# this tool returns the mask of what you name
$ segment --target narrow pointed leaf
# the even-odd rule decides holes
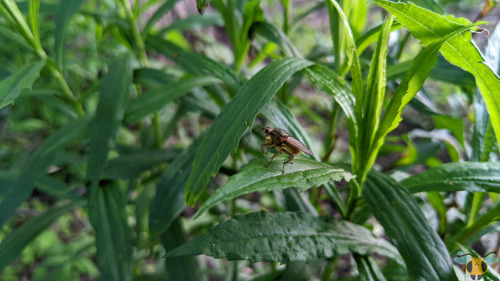
[[[218,258],[224,258],[230,260],[247,260],[251,262],[266,261],[273,261],[283,263],[291,261],[314,261],[323,257],[327,258],[349,253],[358,253],[363,255],[374,252],[391,257],[399,257],[394,247],[384,240],[376,237],[367,228],[344,221],[336,221],[331,216],[319,217],[299,212],[271,213],[262,211],[235,217],[210,229],[208,233],[199,236],[187,243],[167,253],[167,257],[204,254]]]
[[[141,149],[133,153],[122,155],[109,161],[102,175],[102,179],[133,179],[140,175],[140,173],[153,168],[161,164],[174,159],[180,153],[177,151],[168,149],[157,150]]]
[[[357,264],[359,274],[362,281],[384,281],[386,280],[381,270],[377,264],[374,259],[369,256],[363,256],[355,255],[354,257]]]
[[[154,239],[167,228],[182,211],[185,207],[184,193],[186,184],[193,165],[193,161],[202,139],[204,135],[201,135],[171,163],[164,173],[160,181],[157,186],[156,194],[150,206],[149,219],[149,228],[151,237]]]
[[[199,77],[195,78],[188,78],[176,82],[168,83],[160,87],[151,90],[141,95],[130,103],[126,111],[125,120],[126,123],[132,123],[161,110],[166,105],[187,94],[197,87],[201,87],[217,83],[220,80],[210,77]]]
[[[376,152],[370,151],[371,146],[375,140],[376,133],[380,123],[380,116],[382,109],[382,105],[385,94],[386,82],[386,61],[388,41],[391,26],[392,26],[393,17],[389,16],[382,27],[371,62],[368,76],[364,102],[363,103],[363,115],[360,126],[359,138],[357,140],[359,144],[359,156],[361,161],[356,163],[361,164],[354,168],[354,172],[362,175],[358,182],[363,182],[367,172],[375,162]]]
[[[168,280],[197,281],[202,279],[199,273],[200,268],[197,264],[197,261],[195,257],[176,257],[165,259],[165,264]],[[177,217],[162,235],[161,239],[164,247],[167,252],[187,242],[187,234],[183,227],[182,221],[181,217]]]
[[[359,133],[358,120],[355,111],[356,104],[354,95],[345,83],[335,72],[324,66],[320,65],[316,65],[309,68],[304,71],[310,82],[313,86],[332,96],[342,109],[346,117],[349,133],[349,144],[351,148],[351,153],[355,156],[356,139],[357,139]]]
[[[225,106],[215,120],[213,124],[206,134],[195,158],[192,171],[187,184],[185,197],[188,205],[193,206],[197,198],[203,191],[211,177],[215,176],[218,170],[229,154],[231,150],[235,149],[241,136],[247,127],[251,128],[254,119],[260,111],[271,99],[276,92],[294,73],[313,64],[305,60],[289,58],[273,62],[268,65],[242,86],[235,97]]]
[[[232,89],[232,90],[237,91],[241,87],[242,83],[239,77],[235,74],[233,70],[226,66],[222,64],[197,53],[191,52],[181,52],[175,61],[183,65],[197,65],[197,68],[209,73],[222,81]]]
[[[486,64],[482,55],[473,42],[470,33],[463,33],[448,40],[441,48],[441,52],[446,59],[451,63],[471,73],[475,77],[476,82],[485,101],[497,139],[500,139],[500,79],[496,73]],[[395,15],[397,20],[411,32],[414,37],[421,41],[424,45],[428,45],[452,32],[457,29],[457,26],[468,26],[472,24],[466,19],[462,18],[454,18],[437,14],[413,4],[397,3],[385,0],[374,0],[375,3]]]
[[[451,259],[443,242],[429,224],[420,209],[416,201],[406,189],[389,177],[377,172],[371,172],[368,176],[363,189],[362,196],[367,203],[375,217],[384,228],[386,234],[396,246],[401,254],[406,264],[410,276],[417,280],[432,280],[453,281],[457,280],[451,263]]]
[[[0,108],[1,108],[9,104],[14,103],[14,101],[19,95],[23,89],[30,88],[35,81],[38,77],[41,69],[45,66],[46,60],[43,60],[36,62],[25,65],[19,69],[13,74],[4,80],[0,81]]]
[[[354,176],[343,169],[310,159],[303,157],[297,157],[293,159],[294,164],[285,166],[285,174],[282,174],[282,169],[283,163],[289,158],[286,156],[276,157],[266,169],[266,165],[273,154],[269,153],[260,158],[255,160],[245,167],[238,173],[231,177],[227,183],[216,191],[200,208],[195,217],[197,217],[210,208],[223,201],[232,199],[244,194],[256,191],[271,191],[277,189],[284,189],[292,186],[297,188],[301,191],[332,181],[340,181],[342,178],[349,182]]]
[[[179,0],[167,0],[159,7],[155,10],[154,14],[150,17],[143,30],[144,37],[147,36],[150,31],[156,23],[163,16],[173,9],[175,5]]]
[[[26,200],[32,194],[36,180],[44,174],[47,168],[52,162],[60,150],[75,140],[79,140],[88,133],[90,120],[87,116],[70,122],[66,125],[55,132],[43,142],[27,160],[23,167],[20,175],[13,185],[9,186],[9,188],[0,204],[0,228],[13,215],[22,202]]]
[[[56,21],[54,49],[55,58],[56,64],[59,70],[63,70],[65,59],[64,59],[66,48],[65,44],[66,42],[66,32],[69,26],[71,19],[78,11],[84,0],[73,0],[71,1],[60,1],[59,3],[55,21]]]
[[[101,280],[120,281],[128,281],[132,280],[132,249],[131,230],[127,222],[126,208],[124,200],[125,197],[120,190],[120,188],[115,182],[104,186],[96,191],[96,198],[94,203],[90,209],[90,219],[95,231],[97,251],[97,260],[100,270],[101,276]]]
[[[407,188],[410,192],[437,191],[455,191],[466,190],[472,192],[491,192],[500,193],[500,162],[457,162],[444,164],[430,169],[422,173],[412,176],[401,181],[401,184]]]
[[[11,232],[4,237],[0,245],[0,252],[2,253],[2,257],[0,260],[0,273],[17,257],[18,257],[26,246],[56,220],[60,216],[72,210],[85,204],[84,199],[61,207],[56,208],[49,210],[35,218],[33,218]]]
[[[403,108],[412,100],[421,88],[437,60],[438,52],[443,44],[455,36],[474,27],[474,25],[467,26],[457,26],[457,29],[451,32],[445,36],[427,46],[424,50],[422,50],[412,62],[413,63],[393,95],[381,121],[374,143],[372,145],[370,154],[372,158],[371,161],[375,160],[378,151],[383,144],[387,134],[396,128],[401,121],[401,116]]]
[[[92,203],[97,193],[97,190],[102,173],[107,163],[108,153],[113,145],[116,134],[122,122],[126,102],[131,85],[132,77],[131,59],[128,54],[117,58],[111,63],[108,72],[104,78],[102,88],[99,97],[99,102],[92,125],[89,163],[87,176],[91,179],[90,190],[90,199]]]

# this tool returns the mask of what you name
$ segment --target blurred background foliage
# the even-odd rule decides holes
[[[497,137],[500,133],[498,79],[500,53],[499,9],[495,0],[406,0],[436,16],[436,21],[429,21],[426,12],[400,11],[388,1],[367,1],[169,0],[116,0],[26,1],[0,0],[0,280],[427,280],[455,280],[463,271],[449,257],[459,249],[480,254],[499,249],[500,169]],[[304,166],[316,173],[294,178],[294,172],[280,175],[282,157],[267,170],[264,159],[257,160],[265,126],[281,127],[311,148],[314,160],[298,156],[286,171],[300,171]],[[483,55],[490,70],[466,67],[436,52],[452,32],[466,32]],[[397,112],[390,106],[406,77],[421,77],[422,87],[416,82],[414,96],[408,95],[400,124],[397,113],[388,123],[398,127],[393,131],[377,132],[381,113]],[[443,32],[432,38],[420,31],[418,21]],[[456,52],[466,61],[476,58],[466,46]],[[500,280],[492,266],[487,280]],[[438,47],[434,53],[424,51],[431,43]],[[297,233],[320,237],[300,240]],[[486,20],[479,29],[469,24]],[[228,193],[214,193],[224,185]],[[405,15],[416,23],[408,25]],[[271,180],[260,181],[263,174]]]

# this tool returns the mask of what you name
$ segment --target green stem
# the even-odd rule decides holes
[[[127,0],[120,0],[125,10],[127,19],[129,22],[131,29],[133,41],[133,45],[137,48],[135,52],[137,57],[137,58],[143,67],[149,67],[149,63],[144,42],[138,27],[136,23],[137,19],[135,14],[132,9],[130,2]],[[160,149],[162,145],[161,130],[161,126],[159,118],[159,113],[155,112],[152,118],[152,122],[154,131],[155,146]],[[136,6],[136,11],[139,11],[138,6]]]
[[[361,187],[364,181],[362,183],[358,183],[357,179],[354,179],[349,182],[350,188],[351,186],[347,199],[347,210],[346,214],[345,219],[350,219],[351,216],[354,212],[355,207],[361,192]]]
[[[67,83],[63,76],[55,66],[50,61],[46,64],[50,72],[59,84],[63,93],[64,97],[72,104],[76,111],[78,115],[83,116],[85,113],[83,109],[82,104],[77,101],[77,99]]]
[[[130,2],[126,0],[120,0],[125,10],[126,16],[131,28],[132,36],[134,45],[137,47],[136,53],[137,57],[140,62],[142,66],[147,67],[149,66],[148,60],[145,47],[144,42],[140,33],[138,27],[136,23],[137,19],[134,15]]]
[[[469,227],[475,222],[476,218],[479,213],[479,211],[486,195],[486,193],[482,192],[475,192],[473,195],[472,205],[470,211],[468,221],[466,226]]]

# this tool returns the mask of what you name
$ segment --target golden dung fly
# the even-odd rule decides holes
[[[312,153],[309,148],[289,134],[282,129],[269,127],[262,128],[265,132],[265,142],[261,146],[262,154],[259,158],[264,155],[264,147],[268,148],[267,152],[269,152],[270,147],[274,147],[278,151],[271,159],[266,167],[267,168],[275,157],[279,155],[283,152],[290,156],[289,158],[283,165],[282,173],[285,174],[284,168],[287,163],[293,164],[292,160],[294,156],[299,154],[303,152],[307,154],[312,155]]]

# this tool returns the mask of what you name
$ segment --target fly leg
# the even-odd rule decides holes
[[[285,162],[284,161],[282,172],[282,174],[286,174],[285,173],[284,169],[286,164],[289,163],[293,164],[293,162],[290,162],[293,160],[294,156],[294,154],[287,151],[288,150],[283,149],[282,151],[289,155],[289,159]]]
[[[261,149],[262,153],[258,158],[261,158],[264,154],[265,153],[266,153],[269,152],[270,148],[272,145],[273,144],[269,144],[265,143],[261,145]],[[264,152],[264,147],[265,147],[269,148],[267,150],[267,152]]]
[[[281,154],[282,150],[278,145],[277,147],[275,148],[279,151],[274,155],[273,156],[266,167],[267,168],[268,168],[274,158]]]

